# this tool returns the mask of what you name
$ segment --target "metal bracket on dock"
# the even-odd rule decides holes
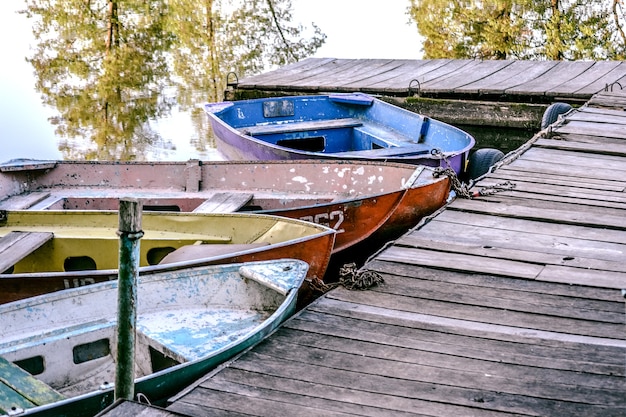
[[[238,85],[238,78],[235,72],[229,72],[226,77],[226,86],[236,88]],[[235,81],[233,82],[229,81],[229,79],[231,76],[231,75],[235,77]]]
[[[613,91],[613,87],[617,84],[620,88],[620,90],[623,90],[623,86],[617,81],[614,82],[610,84],[606,84],[604,92],[611,92]]]
[[[418,79],[413,79],[410,81],[407,91],[408,89],[408,96],[418,96],[419,98],[420,93],[421,85]],[[415,86],[414,88],[414,83],[417,83],[417,89],[413,93]]]

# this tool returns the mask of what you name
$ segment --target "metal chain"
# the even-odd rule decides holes
[[[455,171],[452,167],[448,159],[440,148],[433,148],[431,151],[431,155],[441,158],[445,162],[446,168],[440,167],[435,168],[434,176],[437,178],[444,175],[450,178],[451,184],[451,189],[460,197],[468,199],[472,199],[472,194],[469,190],[468,185],[460,181]]]
[[[447,168],[439,167],[435,168],[434,176],[437,178],[443,175],[448,176],[451,182],[451,188],[460,198],[470,199],[481,196],[493,195],[499,192],[511,190],[516,187],[516,184],[507,181],[503,183],[498,183],[491,186],[482,187],[480,191],[475,192],[471,192],[468,184],[460,181],[456,173],[449,162],[447,158],[440,149],[436,148],[431,151],[431,155],[440,156],[447,166]]]
[[[491,195],[495,194],[499,192],[506,191],[514,189],[517,185],[509,181],[503,183],[499,183],[489,186],[483,187],[480,191],[473,193],[473,197]]]
[[[468,199],[472,199],[473,195],[469,190],[468,185],[460,181],[455,171],[451,168],[436,167],[433,175],[437,178],[444,175],[450,178],[451,184],[451,189],[455,192],[457,196]]]

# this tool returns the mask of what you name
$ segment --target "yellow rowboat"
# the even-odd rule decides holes
[[[325,226],[299,220],[260,214],[232,213],[228,214],[144,212],[142,218],[143,237],[140,242],[140,276],[207,265],[289,258],[299,259],[309,264],[308,281],[322,280],[329,262],[334,243],[335,231]],[[0,211],[0,304],[40,294],[116,279],[119,258],[118,215],[117,211]]]

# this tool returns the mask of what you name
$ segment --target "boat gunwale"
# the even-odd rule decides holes
[[[217,358],[234,350],[233,355],[261,341],[270,333],[278,327],[280,323],[287,319],[294,310],[298,293],[297,286],[293,286],[286,294],[281,294],[270,286],[259,284],[264,287],[279,294],[284,297],[282,303],[274,310],[272,314],[256,326],[236,339],[205,356],[181,363],[159,371],[134,379],[135,388],[141,391],[142,385],[167,377],[175,378],[177,374],[182,374],[188,369],[199,366],[204,362],[208,363],[202,367],[194,372],[199,375],[207,372],[211,367],[218,366],[223,360],[218,360],[218,365],[212,365],[207,362],[214,358]],[[109,383],[96,390],[63,399],[55,402],[21,410],[19,415],[37,415],[69,406],[94,399],[101,398],[100,403],[102,407],[105,398],[110,397],[114,390],[114,384]],[[260,264],[272,264],[278,262],[287,262],[297,266],[300,285],[304,282],[308,265],[303,261],[296,259],[282,258],[276,260],[251,262],[200,267],[216,269],[222,268],[239,270],[241,265]],[[63,297],[67,298],[77,291],[86,291],[94,287],[99,286],[96,290],[103,290],[99,287],[117,287],[117,281],[109,281],[78,288],[74,288],[65,292],[44,294],[33,298]],[[26,303],[31,300],[26,299],[0,305],[0,312],[7,305],[11,306]],[[247,344],[240,350],[236,346]],[[243,281],[249,279],[242,276]],[[229,360],[227,356],[224,360]]]

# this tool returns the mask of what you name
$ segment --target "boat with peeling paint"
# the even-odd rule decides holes
[[[475,146],[475,139],[467,133],[453,126],[407,110],[362,93],[288,96],[212,103],[205,103],[204,108],[213,129],[218,150],[229,160],[346,159],[392,161],[453,169],[458,176],[465,173],[470,151]]]
[[[18,160],[0,165],[0,209],[56,210],[117,209],[119,198],[123,196],[138,198],[143,202],[144,210],[161,210],[191,212],[244,212],[275,215],[314,222],[333,228],[337,233],[333,253],[338,253],[376,235],[378,240],[400,233],[417,224],[421,218],[434,212],[444,204],[449,194],[449,177],[438,175],[434,168],[389,162],[334,160],[270,161],[228,161],[144,162],[40,161]]]
[[[280,259],[269,261],[207,266],[160,272],[139,277],[137,287],[137,312],[135,346],[135,395],[154,403],[162,402],[229,358],[262,340],[294,312],[298,291],[307,273],[307,264],[300,260]],[[117,281],[112,281],[29,298],[0,306],[0,375],[0,414],[50,416],[93,416],[113,402],[117,343]]]
[[[334,245],[335,231],[325,226],[300,220],[261,214],[231,213],[199,213],[143,212],[142,217],[143,236],[140,243],[139,260],[140,264],[139,273],[144,276],[170,271],[183,271],[189,268],[209,265],[288,258],[300,259],[309,264],[308,282],[323,279]],[[36,295],[117,279],[119,261],[118,214],[115,210],[53,211],[0,211],[0,304]],[[309,290],[303,285],[303,295]]]

